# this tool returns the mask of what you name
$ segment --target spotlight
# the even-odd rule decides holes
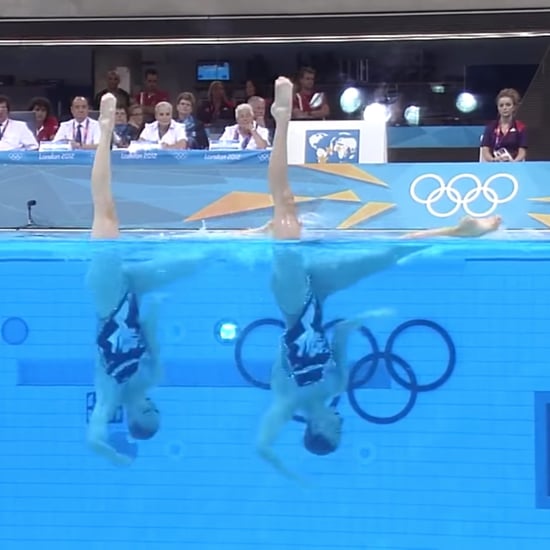
[[[456,102],[456,106],[459,111],[466,114],[472,112],[476,110],[478,106],[478,102],[475,96],[468,92],[463,92],[458,95]]]
[[[340,97],[340,104],[342,111],[348,114],[351,114],[355,112],[361,107],[362,101],[362,94],[357,88],[353,87],[349,87],[343,91]]]
[[[239,331],[238,325],[235,322],[227,320],[223,320],[218,322],[215,328],[215,336],[218,341],[222,343],[231,343],[237,338]]]
[[[431,91],[435,94],[444,94],[446,91],[446,87],[444,84],[438,83],[433,83],[430,85]]]
[[[412,126],[419,125],[420,115],[420,107],[413,105],[409,105],[404,111],[404,118],[408,125]]]
[[[390,107],[388,105],[384,105],[380,103],[373,103],[366,106],[363,113],[363,120],[369,120],[375,122],[383,122],[387,123],[391,118],[392,115]]]

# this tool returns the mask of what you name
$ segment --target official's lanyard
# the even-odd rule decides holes
[[[5,123],[1,131],[0,132],[0,140],[2,140],[9,123],[9,118]]]
[[[86,119],[86,124],[84,125],[81,123],[77,123],[76,120],[73,123],[73,141],[77,141],[76,137],[77,139],[78,126],[85,126],[84,131],[84,133],[81,132],[81,137],[82,139],[80,143],[82,144],[86,144],[87,143],[87,139],[89,126],[89,119]]]
[[[513,128],[515,128],[515,124],[516,123],[512,122],[509,127],[507,132],[503,133],[500,126],[500,122],[498,125],[495,131],[496,136],[495,137],[495,148],[496,150],[500,149],[501,144],[504,139]]]
[[[240,141],[240,138],[241,134],[240,134],[238,126],[237,127],[236,129],[235,129],[233,141]],[[249,138],[249,142],[251,136],[247,135],[248,136],[243,136],[243,140],[246,140],[246,138]],[[257,126],[255,121],[253,124],[253,130],[255,130]]]

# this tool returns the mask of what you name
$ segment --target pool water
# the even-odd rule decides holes
[[[550,247],[546,233],[501,233],[489,239],[414,242],[363,233],[313,234],[305,244],[286,244],[301,250],[307,260],[339,276],[358,259],[376,258],[394,246],[403,247],[398,261],[329,297],[324,312],[328,332],[337,319],[361,317],[364,323],[349,340],[349,391],[335,403],[344,419],[342,445],[336,453],[322,457],[307,454],[302,444],[304,425],[300,416],[289,423],[274,447],[285,464],[308,482],[303,486],[283,478],[255,454],[255,441],[260,417],[270,403],[269,374],[281,332],[281,316],[269,289],[273,245],[264,239],[231,239],[226,235],[129,233],[116,243],[90,243],[86,233],[5,233],[0,238],[0,354],[0,549],[91,550],[107,545],[118,550],[239,550],[334,549],[380,550],[547,549],[550,532]],[[93,382],[96,318],[90,294],[84,283],[91,258],[109,247],[131,263],[148,262],[157,270],[188,257],[197,262],[196,271],[146,295],[144,304],[161,304],[160,337],[164,369],[163,383],[153,393],[164,420],[155,439],[136,442],[129,437],[120,410],[110,425],[110,441],[117,449],[135,458],[132,466],[116,468],[93,454],[85,444],[86,425],[95,401]]]

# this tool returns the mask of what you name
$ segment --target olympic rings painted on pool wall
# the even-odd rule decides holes
[[[436,390],[445,384],[453,374],[456,364],[456,349],[453,341],[449,334],[441,325],[427,319],[415,319],[401,323],[391,332],[382,350],[373,334],[366,326],[359,327],[359,331],[369,343],[370,352],[361,358],[351,367],[347,395],[351,408],[363,419],[374,424],[392,424],[405,418],[413,409],[420,394]],[[420,383],[414,370],[408,362],[394,351],[397,339],[406,331],[416,327],[429,329],[440,337],[447,348],[448,358],[443,374],[438,378],[428,383]],[[366,386],[374,377],[381,362],[392,381],[402,388],[410,392],[407,402],[398,413],[387,416],[380,416],[369,413],[360,405],[356,395],[357,390]],[[271,326],[283,330],[285,326],[281,319],[265,318],[250,323],[240,334],[235,347],[235,360],[237,368],[242,377],[252,385],[264,390],[270,390],[270,383],[257,378],[245,367],[243,359],[243,350],[247,339],[253,331],[263,326]],[[336,319],[326,324],[324,328],[328,330],[342,320]],[[337,407],[340,397],[333,399],[331,406]],[[303,417],[296,415],[293,420],[305,422]]]

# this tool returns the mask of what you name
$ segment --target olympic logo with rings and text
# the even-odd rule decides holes
[[[462,208],[465,213],[473,217],[484,217],[492,214],[498,206],[512,201],[517,195],[519,191],[519,182],[513,175],[505,173],[497,173],[487,178],[483,183],[477,175],[464,173],[453,176],[447,183],[440,175],[431,173],[419,176],[411,183],[409,191],[411,197],[416,203],[425,205],[429,213],[438,218],[445,218],[454,215]],[[425,181],[434,182],[437,186],[426,194],[422,193],[425,198],[419,196],[418,185]],[[463,194],[455,187],[461,180],[469,183],[474,186]],[[483,211],[475,211],[473,204],[481,198],[490,205]],[[452,204],[447,211],[440,211],[436,205],[445,197]],[[498,189],[500,180],[501,184],[507,182],[511,187],[506,194],[504,189]]]
[[[360,418],[375,424],[393,424],[405,418],[413,409],[420,394],[433,391],[444,385],[453,374],[456,364],[456,349],[453,341],[448,332],[440,325],[431,320],[421,319],[414,319],[402,323],[392,330],[384,347],[382,349],[373,333],[365,326],[358,327],[359,333],[368,341],[369,351],[350,368],[347,393],[350,406]],[[443,342],[446,352],[447,358],[440,375],[434,380],[422,383],[410,363],[395,351],[397,340],[407,331],[415,328],[428,329]],[[409,392],[406,402],[397,412],[383,416],[368,412],[360,403],[356,390],[372,388],[372,382],[382,366],[389,379],[386,389],[391,389],[392,383]],[[244,328],[236,342],[235,351],[235,363],[240,374],[249,384],[264,390],[270,390],[269,378],[263,380],[253,372],[253,368],[247,368],[243,356],[246,341],[253,332],[263,327],[269,327],[284,330],[285,324],[279,319],[266,318],[254,321]],[[343,320],[337,319],[325,324],[324,328],[327,332]],[[296,415],[292,418],[299,422],[305,422],[304,416]],[[331,403],[331,407],[337,407],[341,397],[337,397]]]

